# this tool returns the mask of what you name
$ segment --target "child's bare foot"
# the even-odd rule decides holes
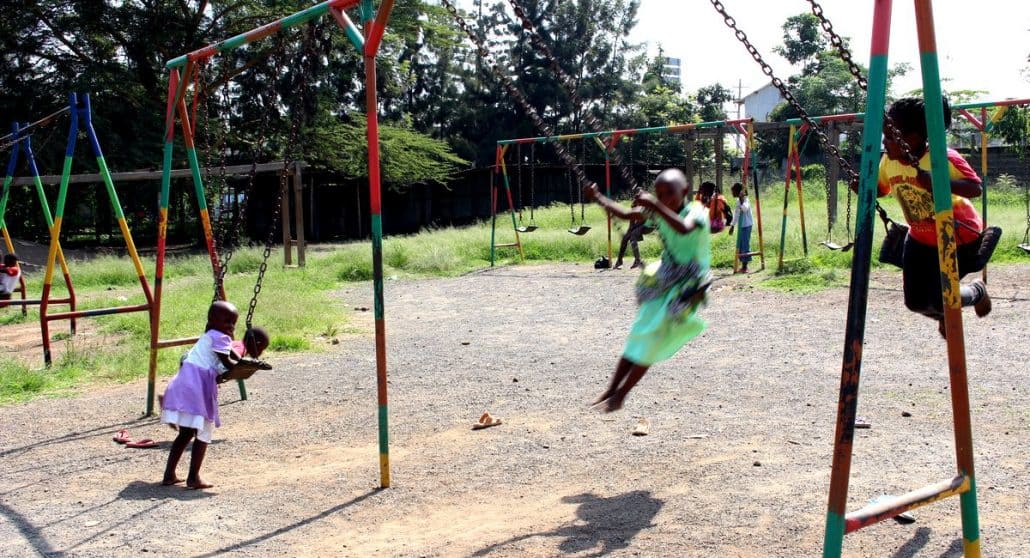
[[[589,407],[595,407],[603,403],[612,396],[612,390],[606,390],[591,403]]]
[[[198,479],[194,481],[187,481],[186,486],[189,489],[195,490],[211,488],[215,485],[208,483]]]
[[[624,398],[617,395],[611,397],[606,400],[606,404],[602,410],[606,413],[611,413],[619,410],[623,407]]]
[[[167,477],[163,479],[161,484],[164,486],[171,486],[177,484],[183,483],[184,481],[183,479],[175,477],[167,478]]]

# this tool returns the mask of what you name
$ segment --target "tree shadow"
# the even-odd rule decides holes
[[[632,539],[642,530],[653,526],[652,521],[665,502],[652,497],[650,491],[634,491],[608,498],[588,493],[564,497],[561,502],[579,504],[574,521],[550,531],[525,534],[486,547],[476,552],[472,556],[485,556],[506,546],[535,537],[564,537],[558,547],[560,552],[569,554],[598,549],[591,556],[599,557],[629,547]]]
[[[56,552],[50,543],[42,533],[41,529],[16,510],[0,501],[0,517],[4,517],[14,527],[39,555],[44,556],[48,556],[52,555]]]
[[[279,536],[323,519],[357,504],[378,493],[383,489],[379,488],[327,509],[317,514],[253,538],[226,546],[199,556],[198,558],[208,558],[234,552]]]
[[[108,425],[100,426],[85,431],[76,431],[21,446],[0,451],[0,457],[6,457],[28,451],[37,447],[60,443],[72,442],[96,436],[109,436],[128,426],[145,426],[158,423],[158,417],[141,417],[139,418]]]
[[[928,544],[932,530],[927,527],[920,527],[906,543],[893,554],[891,558],[913,558]],[[953,540],[947,549],[941,554],[939,558],[959,558],[963,556],[964,550],[962,540],[957,538]]]

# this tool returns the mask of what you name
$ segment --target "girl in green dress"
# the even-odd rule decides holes
[[[609,387],[597,399],[593,405],[602,405],[605,412],[612,412],[621,408],[628,393],[655,363],[670,358],[688,341],[704,331],[706,324],[696,313],[706,300],[706,293],[711,281],[709,272],[711,255],[708,211],[701,203],[690,199],[686,177],[679,169],[666,169],[655,179],[655,195],[643,191],[637,192],[631,208],[623,207],[599,193],[597,186],[593,184],[585,188],[585,196],[601,205],[611,216],[632,221],[643,221],[657,230],[664,249],[660,261],[651,263],[645,268],[637,282],[636,293],[639,309]]]

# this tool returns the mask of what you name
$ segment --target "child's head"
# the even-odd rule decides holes
[[[743,194],[747,194],[744,190],[743,185],[739,182],[733,184],[731,188],[731,192],[734,197],[739,197]]]
[[[700,192],[702,196],[706,197],[710,197],[715,193],[716,187],[715,183],[710,181],[706,181],[701,184],[700,188]]]
[[[257,358],[266,350],[270,343],[270,337],[267,331],[261,327],[255,326],[247,329],[244,335],[243,342],[248,355]]]
[[[226,301],[215,301],[209,308],[207,319],[207,330],[213,329],[221,332],[232,337],[239,315],[238,310],[233,304]]]
[[[915,155],[920,156],[924,153],[928,135],[926,121],[924,100],[919,97],[906,97],[893,102],[887,112],[887,117],[900,132],[904,140]],[[904,149],[885,129],[884,146],[890,159],[899,160],[903,158]],[[950,105],[946,97],[942,97],[945,130],[950,128],[952,120]]]
[[[655,194],[659,202],[668,207],[678,211],[683,205],[685,196],[688,188],[686,177],[683,172],[676,168],[672,168],[662,171],[654,180]]]
[[[13,253],[9,253],[3,256],[3,265],[6,267],[13,267],[18,265],[18,257]]]

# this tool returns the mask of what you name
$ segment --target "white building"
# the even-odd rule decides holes
[[[663,79],[671,83],[680,84],[682,83],[681,76],[681,59],[672,57],[664,57],[664,64],[662,74]]]
[[[772,110],[784,100],[778,89],[771,83],[769,83],[744,97],[740,101],[744,106],[744,118],[752,118],[757,122],[764,122],[768,121],[769,115]]]

